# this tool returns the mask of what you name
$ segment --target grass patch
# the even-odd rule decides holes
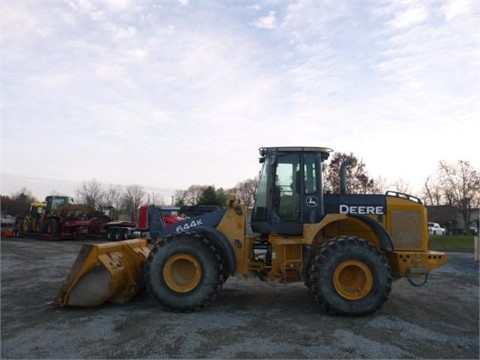
[[[431,235],[429,238],[429,248],[435,250],[474,250],[474,235],[462,235],[442,236],[438,236]]]

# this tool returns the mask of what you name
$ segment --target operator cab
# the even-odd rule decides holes
[[[322,163],[327,160],[333,149],[318,147],[269,147],[259,149],[260,155],[260,161],[263,165],[256,193],[254,209],[252,214],[251,225],[253,231],[259,233],[275,233],[289,235],[300,235],[303,231],[303,224],[319,222],[324,214]]]
[[[70,197],[66,196],[47,196],[45,200],[47,204],[46,209],[46,214],[50,214],[55,210],[61,205],[66,204],[70,204],[74,203],[74,199]]]
[[[30,209],[30,216],[35,219],[37,220],[42,217],[45,211],[45,206],[41,203],[33,203]]]

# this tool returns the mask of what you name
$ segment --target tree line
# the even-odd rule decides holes
[[[100,211],[111,208],[115,208],[114,217],[115,221],[119,216],[133,220],[137,220],[137,210],[140,205],[145,203],[163,206],[167,205],[162,196],[154,192],[147,192],[143,186],[135,184],[126,186],[116,185],[110,185],[106,186],[97,180],[93,179],[89,181],[83,181],[79,187],[75,189],[75,202],[82,204],[87,204],[96,210]],[[204,204],[225,206],[228,194],[235,193],[238,199],[248,206],[253,205],[257,179],[249,179],[239,183],[232,189],[217,188],[213,185],[192,185],[187,190],[175,190],[174,201],[175,206]],[[1,195],[1,207],[2,215],[26,216],[29,212],[30,206],[32,202],[42,201],[33,196],[30,190],[23,188],[10,196]],[[52,191],[51,195],[65,195]]]
[[[388,186],[385,180],[381,178],[374,180],[369,177],[364,163],[356,158],[353,154],[334,153],[325,173],[325,190],[337,194],[340,190],[340,168],[343,161],[347,158],[352,159],[347,171],[347,187],[349,193],[368,194],[383,193],[389,189],[419,197],[428,206],[434,206],[449,205],[455,213],[461,216],[468,231],[469,226],[474,220],[478,229],[478,219],[471,219],[472,209],[480,209],[480,172],[472,167],[469,162],[461,160],[455,163],[450,163],[443,161],[439,162],[435,176],[429,176],[426,180],[422,189],[419,194],[411,194],[409,182],[402,179]]]
[[[340,166],[349,157],[350,163],[346,171],[346,184],[349,193],[358,194],[368,194],[383,193],[387,190],[393,190],[414,195],[422,199],[427,206],[450,205],[456,212],[462,216],[465,224],[471,224],[471,209],[478,209],[480,205],[480,172],[475,169],[466,161],[459,161],[455,163],[440,161],[435,175],[427,178],[423,188],[419,194],[412,194],[408,181],[401,179],[392,184],[387,184],[386,180],[380,177],[376,179],[370,178],[365,163],[352,154],[333,153],[329,163],[325,165],[324,176],[325,192],[340,193]],[[95,179],[83,182],[75,191],[76,199],[78,203],[88,204],[98,210],[108,207],[112,207],[125,214],[134,220],[138,206],[144,203],[160,205],[165,205],[164,200],[159,194],[149,193],[140,185],[130,185],[126,186],[114,185],[105,186]],[[255,191],[258,181],[257,176],[237,183],[235,187],[227,189],[217,188],[213,185],[192,185],[186,189],[176,189],[174,195],[174,206],[186,205],[209,204],[222,206],[226,204],[228,194],[234,193],[240,201],[248,206],[253,206]],[[2,214],[18,215],[22,216],[28,213],[30,203],[37,200],[28,189],[23,188],[11,196],[1,196],[1,206]]]

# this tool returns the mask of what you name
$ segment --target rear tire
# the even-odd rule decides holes
[[[59,223],[57,219],[50,219],[48,222],[47,226],[47,230],[46,228],[48,234],[58,234],[59,232]]]
[[[108,229],[107,230],[107,240],[112,241],[116,240],[115,239],[115,229],[110,228]]]
[[[118,241],[124,240],[125,239],[124,234],[124,229],[120,228],[118,229],[116,229],[115,234],[115,239]]]
[[[156,244],[148,257],[145,270],[146,287],[151,294],[166,310],[177,312],[192,312],[202,308],[213,300],[223,284],[223,264],[220,254],[207,238],[198,233],[191,233],[183,232],[171,234]]]
[[[381,308],[388,298],[391,288],[392,278],[388,262],[382,252],[369,242],[354,236],[341,236],[320,246],[311,264],[310,273],[311,290],[316,300],[326,308],[327,312],[339,315],[352,315],[357,316],[370,314]]]

